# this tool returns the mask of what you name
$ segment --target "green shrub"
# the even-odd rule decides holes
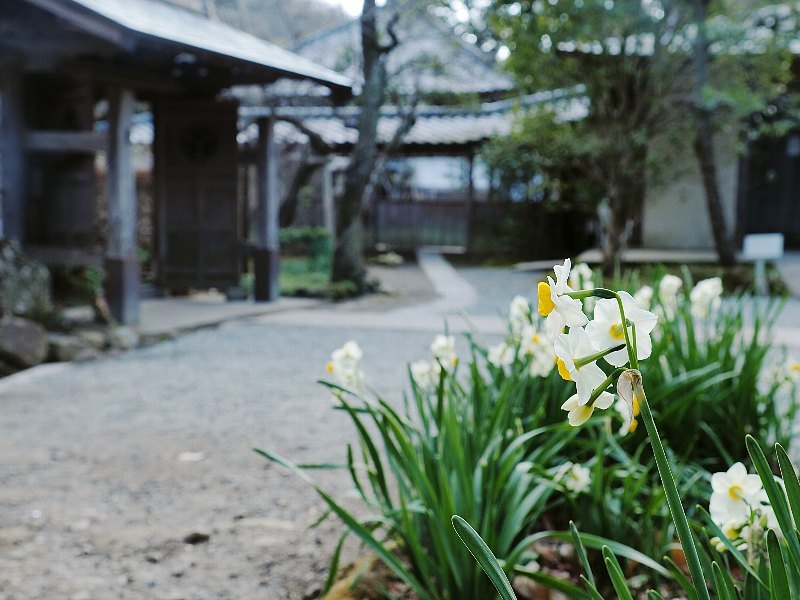
[[[279,241],[282,254],[293,257],[307,257],[312,269],[322,271],[330,269],[331,251],[331,240],[328,232],[325,228],[307,227],[290,227],[281,229],[279,233]]]

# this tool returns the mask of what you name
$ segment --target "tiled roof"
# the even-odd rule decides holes
[[[153,0],[25,0],[31,4],[54,13],[79,27],[93,31],[92,25],[98,23],[106,26],[110,25],[119,38],[114,42],[122,43],[126,36],[135,36],[137,43],[140,39],[171,43],[179,46],[178,51],[189,52],[193,49],[228,59],[232,58],[265,68],[272,72],[272,80],[278,77],[307,78],[330,87],[348,91],[352,82],[347,78],[296,54],[217,21],[213,21],[194,13]]]
[[[567,91],[562,90],[532,94],[516,100],[508,100],[483,104],[475,108],[465,108],[432,106],[418,108],[416,122],[403,140],[403,147],[461,147],[479,144],[497,136],[507,135],[512,131],[518,114],[544,106],[557,111],[560,120],[573,120],[583,118],[587,113],[587,100],[580,95],[581,89]],[[355,125],[359,110],[353,106],[339,109],[290,107],[270,109],[242,107],[239,112],[246,122],[258,117],[272,114],[302,121],[303,125],[323,138],[327,144],[340,151],[346,151],[357,139],[358,134]],[[379,143],[387,143],[392,139],[403,118],[395,108],[387,108],[382,113],[378,127]],[[275,127],[276,138],[284,142],[304,143],[307,137],[290,123],[279,119]],[[245,141],[258,135],[252,127],[246,127],[240,141]]]

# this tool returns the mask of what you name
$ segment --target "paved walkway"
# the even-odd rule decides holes
[[[136,328],[141,335],[150,337],[169,336],[179,333],[216,325],[229,321],[289,310],[303,310],[322,304],[321,300],[294,298],[281,298],[274,302],[266,303],[257,303],[250,301],[228,301],[223,294],[205,293],[186,297],[148,299],[140,301],[140,322]]]

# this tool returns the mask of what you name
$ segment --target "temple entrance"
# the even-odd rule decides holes
[[[240,272],[239,247],[239,210],[237,196],[237,107],[235,103],[204,100],[164,100],[156,104],[155,179],[157,211],[157,231],[158,281],[165,289],[178,292],[190,289],[227,288],[238,284]]]

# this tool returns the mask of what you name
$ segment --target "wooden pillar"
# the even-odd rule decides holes
[[[277,163],[277,151],[273,137],[274,119],[266,117],[258,119],[259,139],[257,154],[257,181],[258,185],[256,217],[256,247],[254,251],[254,297],[256,301],[275,301],[280,295],[279,280],[279,203]]]
[[[25,157],[24,143],[25,131],[23,103],[23,83],[21,70],[14,64],[0,65],[0,237],[15,238],[24,242],[25,234]]]
[[[336,240],[335,190],[334,189],[334,161],[330,157],[324,167],[323,174],[322,205],[323,211],[323,221],[325,229],[327,230],[330,238],[331,248],[335,248]]]
[[[468,205],[467,228],[466,236],[467,246],[466,250],[468,254],[472,254],[475,250],[475,211],[476,213],[475,200],[474,171],[475,154],[471,149],[468,156],[468,164],[467,175],[468,179],[467,196]]]
[[[106,275],[106,296],[112,314],[117,321],[126,325],[139,323],[139,297],[140,271],[137,253],[136,229],[137,225],[137,208],[134,172],[132,162],[132,147],[129,140],[135,101],[134,93],[129,89],[115,88],[109,92],[109,124],[107,158],[107,182],[108,238],[105,261]]]

